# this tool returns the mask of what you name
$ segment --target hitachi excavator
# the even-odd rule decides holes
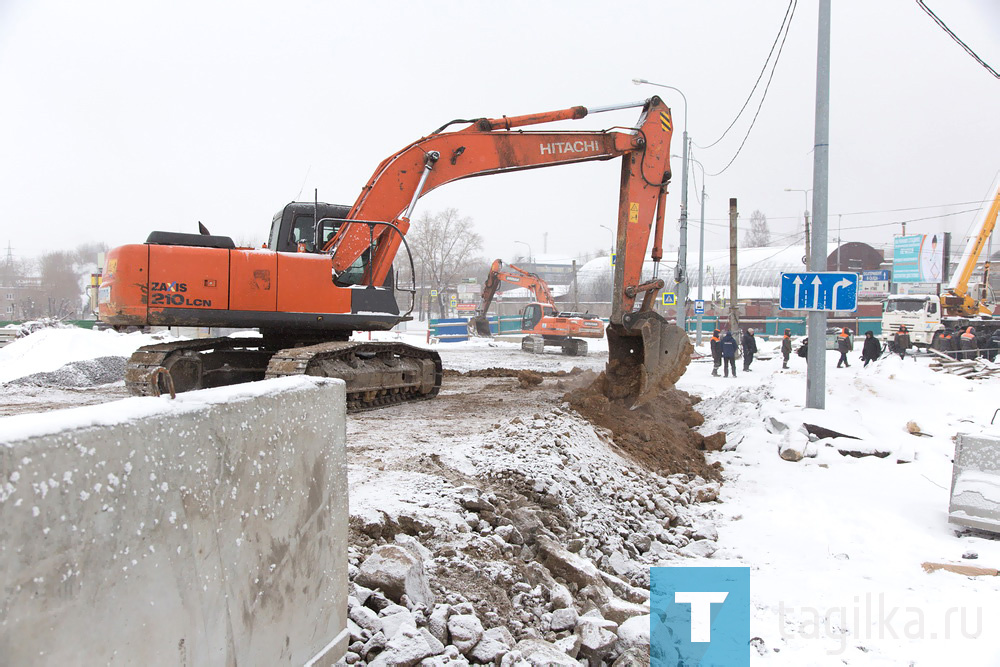
[[[388,157],[377,168],[352,206],[292,202],[274,218],[266,249],[237,248],[230,237],[153,231],[145,242],[110,250],[98,295],[101,320],[118,328],[154,325],[258,328],[260,338],[215,338],[164,343],[140,348],[128,361],[125,384],[133,395],[155,395],[296,374],[338,377],[346,380],[349,410],[360,410],[433,397],[439,390],[443,370],[438,353],[393,342],[350,342],[352,332],[387,330],[410,317],[415,285],[398,287],[392,268],[401,245],[412,268],[406,237],[418,198],[439,186],[463,178],[621,157],[616,264],[609,335],[608,383],[623,399],[638,403],[665,380],[674,381],[688,361],[688,337],[652,310],[655,295],[665,284],[659,278],[641,283],[641,269],[651,233],[654,237],[651,259],[661,260],[672,124],[670,109],[656,96],[642,102],[591,109],[580,107],[519,116],[452,121]],[[543,131],[522,128],[628,108],[642,108],[635,127],[584,131]],[[410,293],[409,308],[403,313],[397,305],[396,290]]]
[[[487,314],[501,282],[505,282],[528,289],[532,294],[535,301],[526,305],[521,314],[522,350],[534,353],[542,353],[546,345],[560,347],[564,355],[585,356],[588,350],[586,341],[580,338],[604,338],[603,322],[595,315],[579,313],[559,312],[554,301],[548,283],[539,276],[510,264],[505,271],[501,259],[495,259],[484,284],[479,305],[474,316],[469,322],[470,334],[487,338],[492,335]]]

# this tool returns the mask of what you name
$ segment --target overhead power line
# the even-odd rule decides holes
[[[915,0],[921,9],[930,16],[939,27],[940,27],[975,60],[992,74],[996,78],[1000,79],[1000,74],[992,67],[983,60],[962,40],[921,0]]]
[[[785,29],[766,84],[762,94],[760,102],[751,122],[746,134],[736,152],[727,164],[718,172],[707,174],[709,176],[718,176],[725,172],[735,161],[745,144],[755,124],[767,95],[768,91],[782,53],[784,44],[790,30],[791,23],[797,4],[797,0],[792,0],[791,12],[785,25]]]
[[[702,149],[707,149],[713,147],[723,139],[736,123],[745,111],[765,72],[780,38],[784,32],[796,0],[790,0],[790,1],[781,25],[759,74],[747,98],[733,120],[720,137],[713,142],[705,146],[702,146],[692,141],[695,146]]]

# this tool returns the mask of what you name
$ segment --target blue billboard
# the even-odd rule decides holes
[[[944,234],[928,234],[926,235],[917,235],[895,236],[894,241],[892,283],[939,283],[944,281]]]

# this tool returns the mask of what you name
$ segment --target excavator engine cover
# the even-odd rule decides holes
[[[609,344],[609,359],[606,371],[605,395],[612,400],[622,400],[634,408],[649,400],[661,390],[672,386],[683,374],[691,358],[692,347],[685,332],[677,326],[669,323],[660,315],[652,311],[625,314],[623,325],[611,324],[607,329]]]

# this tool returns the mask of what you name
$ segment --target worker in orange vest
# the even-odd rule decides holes
[[[840,357],[837,364],[837,368],[840,368],[842,364],[847,367],[850,367],[847,356],[848,352],[853,350],[853,344],[851,340],[850,333],[848,328],[843,328],[837,339],[837,348],[840,353]]]
[[[788,369],[788,362],[792,351],[791,334],[791,330],[786,327],[781,343],[781,352],[783,359],[783,369]]]
[[[969,359],[975,359],[978,355],[978,346],[974,328],[970,326],[966,330],[961,336],[960,346],[962,351],[962,358]]]
[[[710,347],[713,360],[713,365],[712,376],[718,376],[718,370],[722,363],[722,353],[720,333],[721,334],[720,329],[715,329],[712,337],[710,341]]]

